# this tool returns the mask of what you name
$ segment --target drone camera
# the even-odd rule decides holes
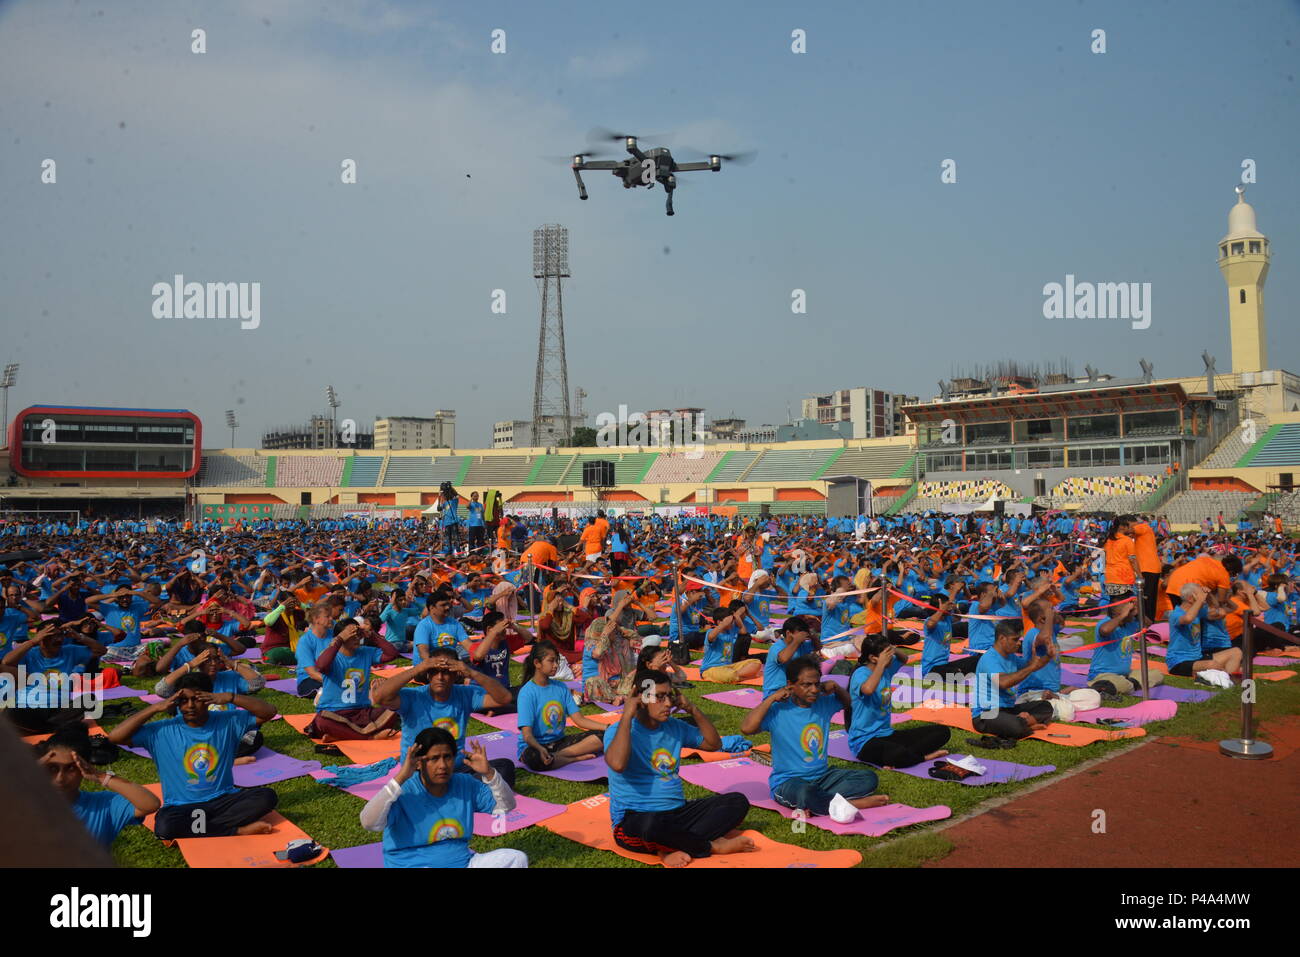
[[[713,171],[720,171],[721,158],[716,155],[712,155],[709,159]]]
[[[637,141],[635,137],[630,136],[626,138],[626,144],[629,149],[634,149],[637,145]]]

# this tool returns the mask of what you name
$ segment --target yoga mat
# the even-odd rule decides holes
[[[1119,719],[1125,722],[1124,727],[1136,726],[1155,721],[1166,720],[1173,717],[1177,710],[1177,704],[1171,700],[1152,700],[1125,707],[1103,707],[1087,711],[1076,711],[1073,721],[1091,723],[1106,719]]]
[[[130,697],[139,697],[147,693],[146,691],[125,686],[119,686],[105,689],[101,692],[96,692],[96,696],[100,698],[100,700],[107,701]],[[1260,659],[1256,659],[1257,664]]]
[[[296,678],[285,678],[266,682],[265,688],[269,690],[285,693],[296,696],[297,685],[298,683]]]
[[[764,698],[761,690],[745,688],[726,692],[713,693],[704,695],[705,698],[725,704],[750,710],[759,705]],[[843,711],[837,711],[831,718],[831,722],[835,724],[843,724]]]
[[[682,748],[680,754],[682,759],[693,757],[706,762],[714,762],[728,760],[743,756],[750,752],[704,751],[691,748]]]
[[[1274,681],[1282,681],[1296,676],[1297,672],[1289,670],[1266,672],[1253,673],[1253,677],[1256,679]]]
[[[687,680],[692,682],[719,683],[728,684],[724,682],[710,682],[702,677],[698,667],[688,666],[680,667]],[[739,682],[735,682],[732,684],[739,684],[757,686],[761,688],[763,682],[761,675]]]
[[[472,718],[502,731],[518,732],[518,714],[513,712],[508,714],[489,716],[478,713],[472,713]],[[622,706],[601,713],[582,716],[590,720],[607,725],[615,724],[620,720],[622,713]],[[570,727],[578,727],[570,717],[565,724]]]
[[[338,868],[372,868],[376,869],[384,867],[381,841],[333,851],[332,855]]]
[[[739,758],[732,761],[683,766],[678,770],[683,780],[718,793],[741,793],[755,806],[775,811],[787,818],[794,818],[794,812],[771,799],[769,788],[770,769],[746,758]],[[826,816],[807,816],[806,823],[839,835],[850,834],[872,836],[880,836],[896,828],[951,817],[951,809],[942,805],[921,809],[899,804],[890,804],[860,811],[856,820],[843,825]]]
[[[274,857],[276,851],[284,849],[288,842],[298,839],[311,839],[309,835],[292,822],[276,811],[272,811],[262,819],[273,825],[274,830],[268,834],[221,837],[180,838],[174,842],[191,868],[299,867],[320,862],[331,853],[326,847],[315,857],[298,865]],[[150,791],[161,798],[161,783],[144,785]],[[155,815],[150,814],[143,822],[144,826],[153,831]]]
[[[716,855],[694,860],[686,867],[703,869],[724,868],[844,868],[856,866],[862,860],[860,852],[850,850],[818,851],[776,842],[755,831],[743,831],[757,845],[756,851],[727,855]],[[628,859],[651,865],[662,863],[658,856],[631,852],[619,846],[613,839],[608,806],[608,794],[602,794],[570,804],[565,812],[542,822],[540,826],[570,840],[591,847],[611,852]]]
[[[589,782],[601,779],[607,779],[611,771],[602,754],[594,758],[572,762],[557,770],[535,771],[525,769],[530,773],[539,774],[549,777],[576,782]]]
[[[391,757],[396,758],[400,761],[403,757],[400,752],[400,734],[393,737],[373,740],[335,741],[330,743],[337,747],[355,764],[370,764]],[[279,716],[289,725],[301,733],[305,734],[305,728],[315,717],[314,713],[306,714],[289,714]],[[310,739],[317,743],[321,743],[319,739]]]
[[[1067,746],[1081,747],[1100,741],[1106,741],[1145,736],[1146,732],[1140,728],[1109,729],[1083,728],[1055,722],[1048,725],[1045,730],[1033,732],[1029,737],[1049,743]],[[971,720],[971,713],[968,709],[950,708],[933,708],[922,706],[908,712],[913,719],[943,724],[975,733]]]
[[[363,800],[368,801],[378,793],[383,787],[396,773],[396,767],[391,773],[341,789],[333,788],[337,790],[342,790]],[[309,772],[309,776],[316,780],[322,781],[335,776],[333,768],[327,770],[313,771]]]
[[[302,776],[321,768],[320,761],[305,761],[262,747],[252,756],[256,759],[253,763],[236,764],[233,770],[233,781],[237,787],[254,787]]]
[[[1297,662],[1291,657],[1283,657],[1261,656],[1257,655],[1253,660],[1253,665],[1269,667],[1283,667],[1293,665]]]
[[[29,745],[34,745],[43,741],[52,736],[52,732],[44,733],[23,735],[22,740]],[[87,729],[90,736],[101,735],[108,734],[96,722],[92,721],[87,723]]]
[[[1033,766],[990,759],[977,754],[974,759],[987,768],[987,773],[953,782],[969,786],[980,786],[1025,780],[1055,771],[1057,766]],[[859,760],[849,746],[847,732],[837,730],[831,732],[828,742],[828,755],[855,763]],[[938,759],[932,759],[910,767],[890,769],[900,773],[926,780],[935,780],[928,773]],[[965,754],[955,753],[951,757],[960,758]]]

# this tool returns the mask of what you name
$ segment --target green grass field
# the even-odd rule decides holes
[[[956,817],[971,812],[984,803],[1038,785],[1075,766],[1147,740],[1102,742],[1076,749],[1027,739],[1010,751],[989,753],[1001,759],[1032,765],[1056,764],[1057,773],[1019,783],[974,787],[880,771],[880,789],[899,802],[919,807],[946,804]],[[931,824],[900,829],[880,838],[838,836],[808,825],[803,833],[794,833],[791,822],[772,811],[752,809],[745,825],[779,841],[817,849],[854,848],[863,853],[863,867],[909,867],[944,857],[952,846]],[[375,842],[380,836],[363,830],[357,819],[364,801],[305,776],[272,785],[279,795],[279,811],[323,845],[336,849]],[[475,837],[471,846],[480,851],[509,846],[526,852],[534,867],[642,867],[640,863],[569,841],[535,825],[498,838]],[[1174,719],[1145,725],[1148,735],[1184,735],[1212,741],[1238,734],[1241,698],[1227,690],[1202,704],[1181,704]],[[143,827],[127,827],[112,849],[119,864],[134,867],[185,867],[180,851],[166,847]],[[518,770],[517,793],[564,805],[605,791],[604,782],[574,783],[534,774]],[[350,763],[346,759],[315,754],[312,742],[278,719],[263,726],[267,748],[306,760],[320,760],[325,766]],[[1300,712],[1300,680],[1258,682],[1257,721]],[[698,683],[687,692],[724,735],[739,733],[743,710],[704,699],[702,695],[730,687]],[[112,766],[117,773],[142,784],[159,780],[152,761],[127,754]],[[310,701],[266,690],[261,694],[282,713],[311,712]],[[969,733],[953,728],[950,750],[970,751],[964,742]],[[471,721],[469,734],[490,733],[496,729]],[[685,783],[687,798],[708,795],[707,791]],[[263,672],[284,677],[289,669],[258,665]],[[152,680],[127,679],[134,688],[151,689]],[[1192,688],[1192,681],[1174,678],[1168,683]],[[512,664],[512,680],[520,681],[519,664]],[[755,744],[767,742],[766,734],[749,737]],[[100,725],[109,729],[116,722],[105,718]],[[334,867],[329,858],[315,866]],[[850,766],[845,762],[832,759],[833,765]]]

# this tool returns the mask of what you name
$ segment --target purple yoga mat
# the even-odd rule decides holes
[[[1207,690],[1182,688],[1170,685],[1161,684],[1150,689],[1150,700],[1164,700],[1179,703],[1197,703],[1211,699],[1216,692]],[[1061,674],[1061,687],[1077,688],[1088,687],[1086,675],[1063,670]],[[1142,697],[1142,692],[1135,692],[1134,697]]]
[[[124,686],[109,688],[95,694],[100,700],[107,701],[130,697],[140,697],[148,692]]]
[[[331,855],[338,867],[343,868],[384,868],[382,848],[382,843],[371,843],[348,848],[331,850]]]
[[[1173,717],[1178,709],[1175,701],[1164,699],[1158,699],[1118,708],[1104,707],[1086,711],[1076,711],[1073,720],[1077,722],[1094,723],[1104,719],[1118,719],[1124,722],[1123,727],[1132,727],[1155,721],[1166,720]]]
[[[986,773],[954,782],[970,786],[980,786],[1025,780],[1055,771],[1057,766],[1032,766],[990,759],[980,756],[975,759],[987,769]],[[849,746],[847,733],[842,731],[832,731],[828,743],[828,754],[833,757],[855,762],[859,760]],[[900,773],[927,780],[935,780],[927,773],[934,765],[934,759],[906,768],[892,769]],[[963,758],[964,754],[953,754],[953,758]]]
[[[771,799],[768,780],[771,769],[744,758],[731,760],[680,766],[679,775],[691,783],[718,793],[742,793],[753,805],[776,811],[786,818],[793,818],[794,812],[779,805]],[[848,834],[880,836],[896,828],[951,817],[951,808],[942,805],[921,809],[899,804],[890,804],[882,807],[860,811],[857,819],[849,824],[840,824],[825,816],[811,816],[806,819],[809,824],[840,835]]]
[[[610,770],[602,754],[594,758],[573,762],[557,770],[550,770],[542,772],[535,772],[529,769],[529,773],[536,773],[563,780],[578,782],[588,782],[608,778]]]
[[[397,766],[390,773],[371,780],[359,783],[342,789],[348,793],[367,801],[374,797],[397,771]],[[326,770],[308,771],[309,776],[317,780],[325,780],[335,776],[334,767]]]
[[[234,785],[241,787],[256,787],[309,774],[312,770],[318,770],[322,767],[319,761],[304,761],[262,747],[254,756],[258,759],[250,764],[236,765],[233,770]]]
[[[518,733],[518,714],[512,713],[489,716],[478,713],[470,714],[473,719],[503,731],[508,731],[514,733]]]
[[[296,695],[297,686],[298,682],[296,678],[285,678],[268,681],[265,686],[266,689],[294,695]]]

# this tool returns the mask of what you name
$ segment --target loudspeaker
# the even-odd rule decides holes
[[[551,512],[551,516],[553,520],[558,521],[559,514],[557,507],[552,507]]]
[[[1000,499],[993,502],[993,514],[1000,516],[1005,514],[1005,502]]]
[[[582,487],[611,487],[615,485],[615,463],[607,460],[591,460],[583,463],[582,472]]]

